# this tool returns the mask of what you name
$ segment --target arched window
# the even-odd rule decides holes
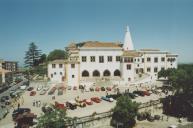
[[[118,69],[114,71],[114,76],[121,76],[121,74],[119,70]]]
[[[99,77],[100,76],[100,72],[98,70],[94,70],[96,71],[93,71],[93,77]]]
[[[82,72],[82,77],[89,77],[89,72],[85,70]]]
[[[110,71],[108,70],[106,70],[103,72],[103,76],[110,76]]]

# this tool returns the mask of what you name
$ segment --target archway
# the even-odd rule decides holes
[[[82,73],[82,77],[89,77],[89,72],[86,70],[85,69]]]
[[[119,70],[118,69],[114,71],[114,76],[121,76],[121,74]]]
[[[100,72],[98,70],[94,70],[96,71],[93,71],[93,77],[100,77]]]
[[[103,72],[103,76],[110,76],[110,71],[108,70],[106,70]]]

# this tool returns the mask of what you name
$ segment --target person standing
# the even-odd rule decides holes
[[[35,107],[35,99],[33,102],[33,106]]]
[[[18,103],[18,110],[20,107],[20,103]]]

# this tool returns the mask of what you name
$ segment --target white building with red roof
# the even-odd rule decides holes
[[[132,41],[129,29],[127,28],[123,45],[119,42],[107,42],[89,41],[78,43],[71,43],[66,49],[69,54],[68,60],[58,60],[48,63],[48,76],[51,81],[58,82],[62,82],[69,86],[75,86],[84,85],[89,86],[101,83],[103,80],[112,84],[121,84],[128,85],[136,81],[144,76],[149,77],[153,80],[157,79],[157,73],[162,69],[177,68],[177,57],[179,56],[165,51],[161,51],[157,49],[147,49],[135,50]]]

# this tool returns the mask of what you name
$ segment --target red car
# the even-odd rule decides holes
[[[35,96],[36,95],[36,91],[31,91],[30,94],[30,96]]]
[[[73,90],[77,90],[77,87],[75,86],[74,85]]]
[[[97,87],[96,86],[95,91],[100,91],[100,89],[101,88]]]
[[[84,102],[88,105],[92,105],[94,103],[89,99],[84,99],[83,102]]]
[[[58,109],[64,109],[65,111],[66,107],[64,104],[58,103],[56,100],[55,102],[55,107]]]
[[[96,103],[100,103],[101,101],[102,100],[98,97],[92,97],[91,100],[92,101]]]
[[[112,90],[111,87],[106,87],[107,92],[108,91],[111,91]]]
[[[150,96],[150,93],[147,91],[143,91],[143,94],[147,96]]]

